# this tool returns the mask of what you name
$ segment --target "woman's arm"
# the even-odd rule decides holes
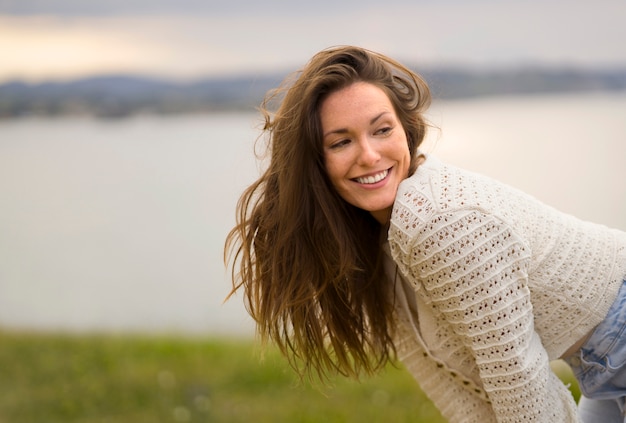
[[[476,210],[463,210],[431,215],[429,221],[419,224],[419,232],[403,231],[405,243],[396,244],[394,256],[409,279],[417,281],[436,310],[441,313],[475,358],[483,385],[490,399],[497,422],[523,421],[552,422],[576,421],[575,405],[569,391],[550,370],[548,356],[538,335],[535,331],[528,278],[529,248],[507,224],[495,217]]]

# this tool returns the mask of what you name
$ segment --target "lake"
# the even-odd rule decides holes
[[[223,262],[223,240],[234,223],[234,210],[239,194],[259,173],[252,150],[260,121],[257,115],[236,113],[169,117],[143,116],[125,120],[104,121],[80,118],[0,120],[0,328],[76,331],[188,333],[247,337],[254,332],[239,295],[223,304],[231,283]],[[626,231],[626,93],[590,93],[469,99],[434,103],[428,117],[438,129],[432,130],[423,148],[447,161],[497,178],[524,190],[563,211]]]

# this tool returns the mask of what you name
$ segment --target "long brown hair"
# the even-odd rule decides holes
[[[316,54],[305,67],[276,90],[269,93],[261,107],[264,116],[270,162],[263,175],[242,194],[237,207],[237,223],[226,239],[225,260],[232,259],[233,293],[243,287],[246,308],[255,320],[262,340],[275,342],[300,374],[310,374],[313,369],[323,378],[329,370],[356,377],[363,371],[370,373],[381,368],[393,355],[393,300],[389,282],[382,265],[381,226],[369,213],[346,203],[332,187],[325,170],[319,109],[321,102],[331,93],[358,81],[375,84],[386,92],[407,135],[412,159],[411,172],[415,171],[418,147],[424,138],[427,125],[422,114],[430,103],[430,91],[422,78],[391,58],[363,49],[349,46],[328,49]],[[273,113],[269,104],[279,101],[279,108]]]

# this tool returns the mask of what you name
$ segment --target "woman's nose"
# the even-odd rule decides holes
[[[358,163],[362,165],[369,166],[373,165],[379,161],[381,157],[375,146],[371,140],[365,139],[360,142],[360,149],[358,159]]]

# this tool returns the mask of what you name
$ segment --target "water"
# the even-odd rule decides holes
[[[237,301],[221,305],[229,287],[222,259],[223,240],[234,223],[234,207],[238,194],[255,177],[256,168],[251,152],[256,117],[249,115],[217,115],[211,116],[172,118],[143,117],[127,121],[106,122],[87,120],[27,120],[1,123],[0,132],[0,326],[79,330],[192,331],[224,334],[241,332],[252,325]]]
[[[564,211],[582,218],[626,230],[626,135],[626,92],[615,94],[571,94],[544,96],[493,98],[445,103],[433,109],[432,118],[442,132],[432,134],[429,144],[439,156],[468,169],[483,173],[515,186]]]
[[[250,113],[161,118],[147,116],[121,121],[101,121],[85,119],[31,119],[0,122],[0,327],[87,331],[177,332],[245,336],[252,334],[253,326],[242,305],[241,296],[222,304],[231,284],[223,262],[223,240],[234,222],[235,203],[240,193],[259,173],[252,152],[259,119]],[[442,102],[434,105],[429,117],[441,130],[432,132],[424,148],[451,162],[495,177],[526,191],[568,213],[626,230],[626,93],[497,98]]]

